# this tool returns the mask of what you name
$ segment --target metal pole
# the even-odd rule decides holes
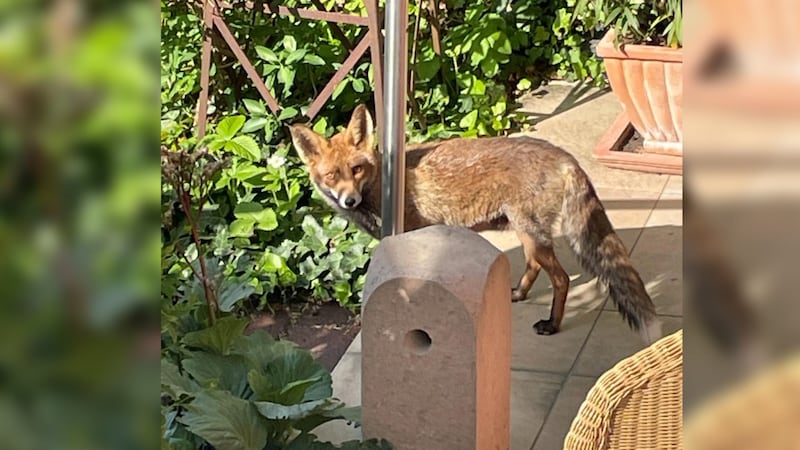
[[[405,133],[406,89],[408,49],[407,44],[408,0],[386,0],[385,28],[386,32],[384,52],[385,52],[384,79],[385,86],[384,107],[385,128],[380,135],[384,151],[382,162],[382,237],[402,233],[404,228],[405,158]]]

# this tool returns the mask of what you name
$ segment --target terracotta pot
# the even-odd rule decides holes
[[[632,125],[644,139],[644,152],[682,156],[682,93],[683,89],[682,68],[682,50],[655,46],[633,45],[625,45],[617,49],[614,45],[614,33],[612,29],[603,38],[597,46],[597,54],[604,59],[607,74],[612,90],[623,105]]]

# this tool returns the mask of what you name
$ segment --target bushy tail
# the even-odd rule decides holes
[[[660,324],[656,319],[655,307],[638,273],[633,267],[624,244],[614,230],[597,195],[586,174],[577,166],[572,166],[566,169],[566,189],[562,212],[562,223],[563,231],[584,269],[600,279],[609,288],[609,295],[623,317],[634,330],[638,331],[646,342],[650,343],[660,338]]]

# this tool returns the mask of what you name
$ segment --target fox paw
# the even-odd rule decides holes
[[[521,301],[526,300],[527,295],[524,293],[519,289],[512,289],[511,298],[512,302],[517,302]]]
[[[546,320],[541,320],[534,324],[533,327],[537,334],[542,335],[550,335],[554,334],[558,332],[558,328],[554,325],[552,319]]]

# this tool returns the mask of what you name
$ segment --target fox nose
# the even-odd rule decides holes
[[[347,207],[353,207],[356,203],[356,199],[352,197],[347,197],[344,202]]]

